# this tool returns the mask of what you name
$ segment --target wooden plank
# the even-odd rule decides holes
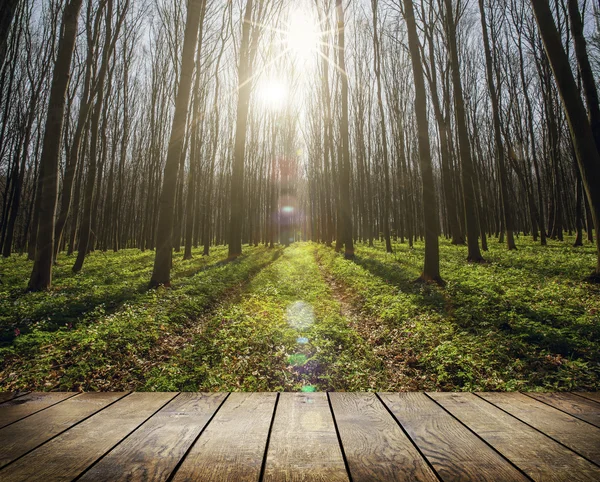
[[[423,393],[381,393],[381,398],[430,462],[443,481],[447,480],[514,481],[526,481],[526,477],[495,451]]]
[[[62,402],[5,427],[0,430],[0,468],[89,416],[102,409],[125,395],[125,393],[106,392],[104,393],[84,393],[70,398]]]
[[[534,480],[547,481],[600,481],[600,468],[491,404],[471,393],[462,393],[437,392],[428,394],[463,423]]]
[[[25,395],[29,393],[30,392],[23,391],[21,392],[0,392],[0,404],[17,398]]]
[[[593,401],[600,403],[600,392],[573,392],[577,395],[590,400]]]
[[[9,424],[26,417],[76,395],[76,393],[54,392],[33,392],[24,396],[7,401],[0,406],[0,428],[4,427]]]
[[[125,397],[36,449],[0,471],[0,480],[7,482],[38,480],[72,480],[79,475],[135,429],[176,395],[173,393],[145,393],[137,392]]]
[[[118,445],[79,479],[90,481],[108,480],[113,481],[131,481],[144,480],[161,481],[166,480],[223,401],[227,394],[223,393],[181,393],[147,421],[130,436]]]
[[[546,434],[592,461],[600,466],[600,429],[582,421],[520,393],[480,393],[481,397],[497,406],[526,423]]]
[[[435,474],[404,432],[374,393],[348,393],[338,392],[330,394],[330,400],[343,447],[353,481],[437,481]]]
[[[214,480],[225,481],[258,481],[260,474],[269,430],[277,397],[276,393],[232,393],[225,402],[186,457],[175,476],[173,481],[210,481]]]
[[[569,393],[536,393],[533,392],[525,394],[561,410],[600,428],[600,404]]]
[[[280,393],[280,396],[272,429],[268,450],[263,481],[349,481],[329,406],[326,393]]]

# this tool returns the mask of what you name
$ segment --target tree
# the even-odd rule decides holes
[[[418,147],[422,178],[423,190],[422,188],[425,232],[425,251],[424,268],[419,280],[426,282],[432,281],[443,286],[444,282],[440,276],[439,263],[439,240],[437,212],[437,204],[434,180],[429,137],[429,126],[427,115],[426,93],[419,47],[419,43],[412,0],[404,0],[404,14],[407,26],[409,47],[412,63],[415,92],[415,110],[418,134]]]
[[[558,32],[548,3],[544,0],[531,0],[536,20],[560,95],[563,107],[565,111],[582,180],[591,211],[596,236],[597,258],[597,267],[590,278],[600,283],[600,182],[600,155],[596,146],[593,133],[567,57]]]
[[[382,97],[381,76],[381,66],[380,39],[378,33],[378,21],[377,16],[378,0],[371,0],[373,16],[373,37],[374,59],[374,69],[377,87],[377,102],[379,110],[381,135],[382,157],[384,180],[384,184],[383,201],[382,205],[383,211],[382,215],[383,219],[383,233],[387,252],[391,254],[392,250],[390,235],[389,219],[390,201],[390,184],[388,150],[386,128],[385,115]]]
[[[349,140],[348,101],[348,77],[345,64],[345,31],[344,16],[342,0],[336,0],[337,30],[337,51],[338,69],[341,80],[341,113],[340,130],[342,151],[341,155],[339,171],[340,193],[340,209],[341,219],[337,221],[341,223],[341,230],[338,230],[342,237],[342,241],[344,245],[344,258],[349,259],[354,258],[354,254],[352,220],[350,194],[350,163]]]
[[[159,204],[156,249],[153,271],[150,282],[150,287],[156,287],[160,285],[169,286],[172,260],[173,234],[173,219],[175,211],[175,201],[180,157],[183,149],[194,65],[194,54],[196,49],[201,13],[205,0],[189,0],[182,53],[182,64],[168,149],[167,158],[164,170],[162,190]]]
[[[589,118],[597,149],[600,151],[600,109],[597,88],[587,51],[586,42],[583,32],[583,27],[577,0],[567,0],[569,15],[575,48],[576,55],[584,93],[589,113]]]
[[[480,262],[484,261],[479,248],[476,209],[476,200],[473,186],[475,174],[466,122],[463,92],[460,75],[460,67],[456,37],[456,27],[451,0],[444,0],[446,29],[451,68],[451,80],[453,89],[456,127],[458,135],[462,171],[463,197],[466,226],[468,253],[467,260],[473,262]]]
[[[60,144],[61,136],[64,120],[64,112],[72,58],[76,38],[79,13],[82,5],[82,0],[70,0],[65,7],[63,17],[57,56],[54,68],[48,111],[45,128],[42,153],[40,163],[40,174],[38,179],[40,200],[40,212],[34,264],[28,287],[29,291],[37,291],[46,289],[51,286],[54,248],[54,235],[56,208],[58,196],[58,172]]]
[[[244,175],[244,160],[245,154],[249,104],[251,91],[252,65],[252,54],[250,50],[250,35],[252,24],[252,18],[253,0],[247,0],[242,29],[242,37],[239,52],[237,114],[235,130],[235,142],[231,184],[231,213],[229,231],[229,258],[235,258],[242,254],[242,227],[243,205]]]
[[[508,192],[508,176],[506,166],[505,153],[501,135],[501,125],[498,98],[494,81],[494,77],[491,52],[483,0],[479,0],[479,6],[485,57],[487,83],[492,107],[493,127],[496,159],[498,169],[504,228],[506,232],[507,246],[510,251],[516,249],[513,231],[514,231],[512,214]]]

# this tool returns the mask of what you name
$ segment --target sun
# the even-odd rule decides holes
[[[290,13],[290,20],[287,29],[286,39],[287,45],[291,52],[299,59],[303,61],[310,59],[317,49],[319,42],[319,33],[316,22],[312,16],[303,10],[297,10]]]
[[[271,78],[263,80],[259,86],[258,91],[258,96],[261,103],[269,110],[281,110],[285,104],[288,96],[287,86],[279,80]]]

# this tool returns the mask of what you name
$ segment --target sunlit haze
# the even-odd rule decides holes
[[[290,22],[288,26],[287,37],[287,41],[288,47],[295,56],[301,61],[305,61],[313,57],[318,46],[319,40],[319,31],[317,23],[313,16],[302,10],[297,10],[290,13]]]

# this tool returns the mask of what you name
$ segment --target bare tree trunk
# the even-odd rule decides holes
[[[349,259],[354,258],[353,236],[350,194],[350,164],[349,141],[348,100],[348,77],[345,65],[345,33],[344,16],[342,0],[336,0],[337,26],[337,54],[338,64],[341,80],[341,106],[342,108],[340,125],[342,154],[339,162],[340,196],[340,209],[342,228],[341,232],[344,245],[344,258]]]
[[[234,154],[231,183],[231,207],[229,233],[229,258],[234,259],[242,254],[242,229],[243,205],[245,145],[246,141],[249,104],[251,88],[250,35],[252,16],[253,0],[247,0],[245,10],[242,33],[238,71],[238,94]]]
[[[500,116],[498,98],[494,82],[492,61],[483,0],[479,0],[479,5],[483,38],[485,58],[486,62],[486,73],[488,88],[492,106],[493,128],[500,187],[503,219],[506,232],[507,246],[509,250],[517,250],[514,238],[512,213],[508,193],[508,175],[506,165],[505,154],[501,135]]]
[[[429,130],[427,115],[426,93],[419,47],[419,42],[414,13],[413,0],[404,0],[404,13],[407,27],[409,47],[412,64],[415,92],[415,107],[418,135],[418,145],[423,187],[422,191],[424,214],[425,236],[425,255],[423,271],[419,279],[426,282],[432,281],[441,285],[445,284],[440,276],[439,263],[439,246],[437,208],[437,204],[430,147]]]
[[[183,148],[194,64],[194,55],[197,43],[201,12],[205,0],[189,0],[183,46],[181,71],[175,106],[175,110],[164,171],[162,191],[160,199],[158,215],[158,225],[156,241],[156,252],[153,271],[150,283],[150,287],[156,287],[160,285],[169,286],[172,257],[172,248],[173,222],[179,165],[180,158]]]
[[[451,77],[454,95],[455,116],[456,127],[458,132],[460,155],[462,163],[462,176],[464,209],[465,213],[467,238],[468,254],[467,260],[473,262],[480,262],[484,261],[480,251],[478,240],[478,231],[476,209],[476,201],[473,184],[475,175],[466,123],[463,93],[460,75],[460,67],[456,37],[456,25],[453,17],[452,4],[451,0],[444,0],[449,53],[451,65]]]
[[[196,171],[200,160],[201,142],[199,130],[200,130],[201,114],[200,106],[201,104],[199,88],[200,80],[200,70],[202,46],[203,26],[204,16],[207,2],[203,1],[199,23],[198,46],[196,57],[196,79],[194,85],[193,99],[194,97],[192,121],[192,134],[190,156],[190,171],[188,174],[188,189],[186,203],[186,219],[184,249],[184,260],[192,259],[193,230],[194,228],[195,211],[200,206],[195,206],[196,194],[196,179],[197,175]],[[208,210],[208,205],[204,207]]]
[[[378,0],[371,0],[373,16],[373,35],[374,57],[374,66],[377,88],[377,101],[380,118],[380,122],[382,146],[382,159],[384,179],[384,190],[383,194],[384,198],[382,203],[383,211],[382,215],[383,219],[383,233],[387,252],[392,253],[389,222],[390,196],[389,162],[386,127],[384,108],[382,98],[381,75],[381,60],[380,43],[378,33],[377,16]]]
[[[589,113],[590,123],[596,144],[596,148],[600,151],[600,111],[598,94],[594,77],[587,53],[586,41],[583,32],[583,28],[577,0],[567,0],[573,38],[575,46],[575,51],[579,67],[583,89]]]
[[[537,23],[544,45],[558,88],[567,118],[583,184],[589,204],[596,233],[597,259],[597,265],[592,277],[595,281],[600,282],[600,184],[600,155],[594,141],[593,133],[570,66],[568,58],[565,52],[548,3],[544,0],[531,0]]]
[[[82,0],[71,0],[65,7],[63,15],[62,30],[59,43],[58,52],[53,75],[40,164],[40,174],[38,179],[40,196],[40,208],[34,265],[28,287],[29,291],[37,291],[46,289],[51,285],[54,248],[54,235],[56,208],[58,195],[58,175],[61,133],[64,120],[64,110],[66,102],[66,96],[70,74],[70,69],[77,31],[78,18],[81,7]]]

